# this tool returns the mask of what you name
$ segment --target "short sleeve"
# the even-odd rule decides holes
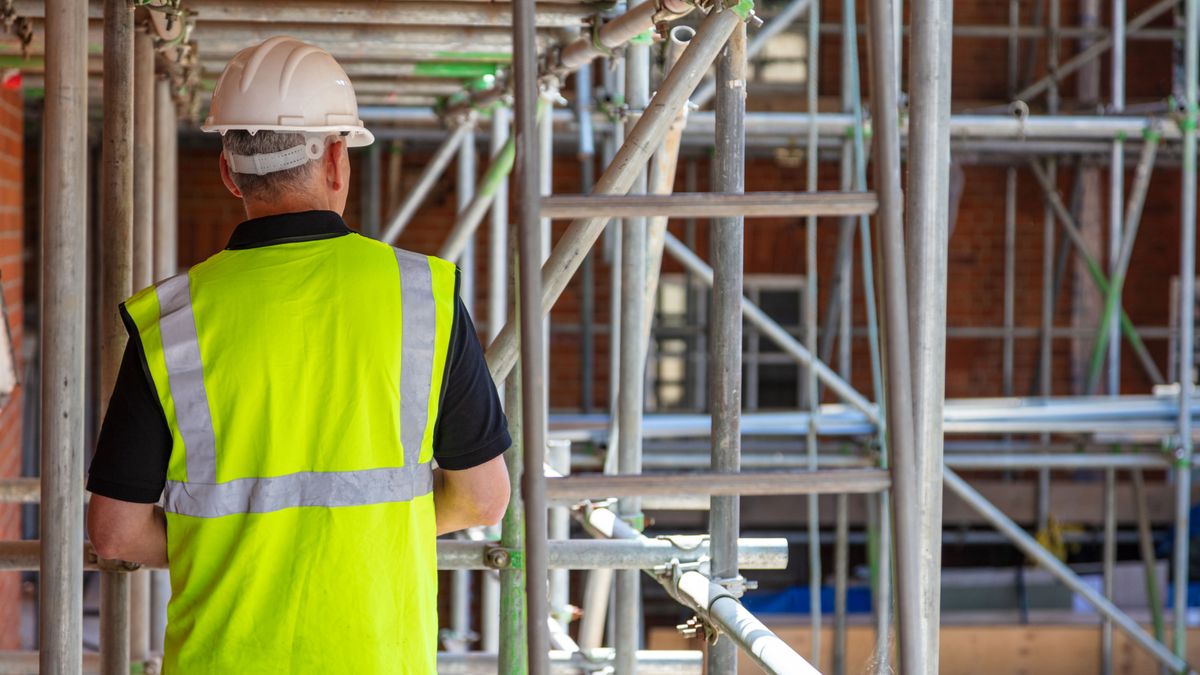
[[[142,348],[136,329],[131,331],[101,429],[89,472],[87,488],[92,493],[126,502],[147,503],[157,502],[164,488],[172,441],[170,431],[143,360]],[[125,314],[127,329],[131,324]]]
[[[463,470],[478,466],[504,453],[512,445],[506,418],[472,321],[460,298],[456,306],[438,419],[434,434],[434,457],[442,469]]]

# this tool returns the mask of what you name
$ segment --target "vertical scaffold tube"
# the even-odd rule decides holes
[[[710,341],[712,353],[709,369],[709,407],[712,418],[712,471],[735,473],[740,471],[741,449],[740,429],[742,364],[743,228],[744,222],[742,217],[723,217],[712,220],[711,257],[714,275],[710,315]],[[734,30],[717,60],[716,118],[713,186],[715,191],[737,193],[744,191],[745,151],[745,128],[746,27],[741,23]],[[710,500],[710,539],[712,578],[717,583],[736,580],[739,575],[737,559],[737,540],[740,522],[740,498],[736,496],[712,496]],[[707,670],[712,673],[737,673],[737,648],[731,639],[719,640],[708,649]]]
[[[537,123],[536,111],[538,94],[536,40],[534,21],[535,4],[533,0],[517,0],[513,5],[514,100],[518,197],[518,259],[521,337],[520,342],[523,456],[527,469],[522,476],[522,488],[525,505],[525,552],[527,632],[529,675],[548,675],[547,578],[547,517],[543,466],[545,453],[546,423],[542,296],[540,202]]]
[[[1173,570],[1174,590],[1174,653],[1182,659],[1186,653],[1186,619],[1189,573],[1189,525],[1193,444],[1190,406],[1193,394],[1194,344],[1196,216],[1197,102],[1197,54],[1200,29],[1197,9],[1199,0],[1187,0],[1185,7],[1184,71],[1185,113],[1183,124],[1180,254],[1179,335],[1179,435],[1180,443],[1176,458],[1176,503]]]
[[[939,646],[943,420],[945,373],[945,337],[948,252],[948,203],[950,150],[949,133],[952,0],[918,0],[912,4],[912,31],[909,78],[911,102],[909,145],[908,212],[910,304],[911,393],[913,400],[918,500],[915,511],[906,512],[903,517],[917,521],[909,536],[915,536],[921,549],[917,574],[918,630],[924,645],[904,642],[902,650],[918,649],[923,662],[914,668],[902,667],[902,671],[937,675]]]
[[[870,7],[872,118],[877,121],[874,128],[874,164],[875,186],[879,201],[877,216],[881,265],[883,329],[886,342],[886,424],[891,461],[894,507],[893,512],[896,558],[895,593],[897,600],[901,665],[900,672],[925,672],[924,637],[920,632],[919,620],[921,609],[919,585],[922,550],[918,536],[917,507],[917,467],[914,447],[909,347],[907,278],[905,266],[904,219],[904,202],[900,178],[900,137],[898,125],[898,94],[899,68],[895,44],[899,40],[894,31],[894,0],[872,0]],[[875,658],[881,665],[877,672],[887,672],[888,654],[881,649]]]
[[[645,217],[632,217],[623,219],[621,241],[621,287],[626,291],[622,294],[619,338],[620,342],[618,414],[618,472],[622,474],[640,474],[642,461],[642,424],[644,397],[644,349],[643,326],[646,300],[642,291],[646,284],[646,256],[647,222]],[[637,653],[641,639],[641,573],[637,570],[618,570],[615,575],[615,669],[618,675],[633,675],[637,670]],[[627,45],[625,63],[626,99],[632,111],[639,114],[649,102],[650,53],[648,45],[635,41]],[[643,529],[640,498],[632,497],[618,500],[619,515],[639,531]],[[645,194],[647,185],[645,161],[633,169],[637,174],[629,190],[629,194]],[[649,0],[631,0],[630,9]],[[634,127],[629,123],[627,133]]]
[[[104,122],[102,142],[102,215],[100,233],[102,250],[100,314],[101,334],[99,347],[100,381],[96,390],[100,398],[100,408],[104,409],[115,381],[127,338],[117,307],[132,294],[132,240],[134,217],[134,40],[133,7],[125,0],[107,0],[105,4],[104,37],[104,86],[103,90]],[[104,673],[128,673],[131,647],[128,634],[129,592],[130,577],[126,572],[101,571],[101,616],[116,621],[105,621],[100,634],[101,668]]]
[[[45,40],[55,48],[47,50],[45,60],[47,96],[45,100],[43,174],[45,198],[42,233],[41,353],[42,357],[40,558],[40,672],[50,674],[82,672],[83,457],[85,416],[86,241],[87,167],[87,113],[88,5],[70,0],[46,0]]]

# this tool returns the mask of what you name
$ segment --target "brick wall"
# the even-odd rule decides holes
[[[8,328],[13,338],[15,354],[20,355],[23,315],[23,162],[23,127],[22,96],[17,89],[0,88],[0,282],[8,314]],[[21,423],[21,391],[19,387],[7,404],[0,409],[0,478],[10,478],[20,475],[22,430]],[[20,573],[0,571],[0,650],[19,649],[20,593]],[[20,539],[20,505],[0,505],[0,540]],[[18,375],[22,372],[18,363]]]

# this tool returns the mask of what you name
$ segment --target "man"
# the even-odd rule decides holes
[[[236,54],[217,83],[205,130],[222,133],[221,176],[230,193],[242,199],[248,219],[236,228],[226,249],[180,275],[140,292],[120,307],[130,337],[90,470],[89,533],[100,556],[169,567],[172,590],[165,644],[164,673],[434,673],[436,660],[436,534],[499,521],[510,491],[502,454],[510,445],[507,426],[469,316],[458,299],[458,271],[446,261],[402,251],[352,233],[342,220],[351,173],[346,148],[368,145],[374,137],[362,126],[349,78],[328,52],[290,38],[276,37]]]

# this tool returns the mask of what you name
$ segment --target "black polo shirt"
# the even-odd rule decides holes
[[[172,442],[169,428],[145,364],[138,332],[121,307],[129,337],[90,468],[87,489],[96,494],[125,501],[143,503],[155,503],[163,491]],[[512,445],[505,418],[471,319],[460,298],[453,321],[439,413],[433,437],[434,457],[442,468],[456,470],[473,468],[500,455]],[[340,215],[329,211],[310,211],[252,219],[240,224],[231,237],[227,249],[244,249],[352,235]]]

